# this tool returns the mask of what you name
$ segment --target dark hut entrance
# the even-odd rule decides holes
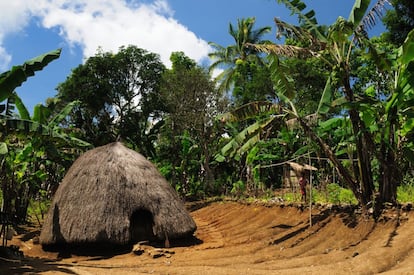
[[[152,213],[147,210],[143,209],[139,209],[135,211],[131,214],[130,225],[131,241],[134,243],[146,240],[151,241],[155,240],[155,236],[153,230],[154,222]]]

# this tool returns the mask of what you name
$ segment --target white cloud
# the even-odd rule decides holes
[[[4,48],[0,46],[0,72],[7,71],[9,69],[9,65],[11,61],[11,55],[7,53],[7,52]]]
[[[29,19],[28,10],[28,1],[0,1],[0,9],[2,13],[0,17],[0,71],[8,70],[11,60],[11,56],[3,46],[3,41],[6,36],[11,33],[18,32],[22,31],[27,24]]]
[[[4,36],[10,33],[20,31],[27,25],[29,18],[28,14],[29,8],[28,1],[0,1],[0,9],[2,12],[0,19],[0,40],[4,39]]]
[[[24,29],[31,16],[38,16],[43,27],[58,29],[61,36],[66,40],[69,45],[80,45],[86,58],[94,55],[99,46],[105,51],[116,52],[120,46],[134,45],[160,55],[161,59],[166,65],[170,65],[169,57],[172,51],[183,51],[192,59],[200,61],[206,57],[210,49],[207,42],[199,38],[186,27],[173,18],[174,13],[166,0],[155,0],[150,3],[136,0],[43,0],[36,1],[15,0],[2,3],[5,9],[0,4],[0,10],[4,10],[13,6],[5,3],[21,3],[12,7],[15,12],[12,17],[14,21],[14,31]],[[7,34],[2,27],[3,17],[0,21],[0,46],[3,38],[2,34]],[[20,23],[18,18],[23,19]],[[32,4],[23,4],[27,2]]]

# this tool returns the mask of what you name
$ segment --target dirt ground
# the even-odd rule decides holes
[[[37,231],[17,236],[9,243],[19,246],[24,255],[24,259],[14,260],[0,259],[0,274],[198,274],[359,274],[414,274],[414,219],[413,212],[402,210],[388,210],[380,221],[375,223],[369,218],[365,218],[346,209],[339,209],[326,206],[314,206],[311,214],[309,209],[303,207],[273,204],[228,202],[214,202],[192,211],[191,213],[198,226],[194,240],[186,243],[171,242],[171,247],[164,250],[141,244],[137,253],[130,252],[114,253],[107,255],[84,256],[67,253],[58,253],[46,252],[35,242]],[[312,225],[309,224],[312,215]]]

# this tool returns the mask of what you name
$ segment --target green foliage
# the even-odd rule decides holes
[[[287,64],[281,61],[277,55],[271,55],[267,58],[269,59],[268,65],[270,72],[271,79],[273,83],[275,92],[279,95],[283,95],[289,98],[294,98],[296,94],[295,92],[293,79],[289,72],[291,72],[291,67]]]
[[[161,165],[159,164],[157,168],[158,168],[159,171],[165,178],[170,179],[172,177],[173,171],[174,170],[172,164],[173,163],[165,162]]]
[[[272,198],[272,188],[281,186],[282,168],[272,165],[293,158],[307,152],[330,159],[349,189],[330,183],[325,190],[312,189],[313,202],[357,204],[356,195],[364,207],[379,192],[378,202],[393,200],[396,194],[398,201],[408,201],[413,195],[411,182],[398,186],[402,172],[410,168],[409,161],[414,161],[414,32],[397,31],[406,34],[399,50],[381,38],[368,40],[365,30],[373,25],[380,14],[384,1],[378,1],[369,12],[370,1],[356,0],[348,19],[340,17],[329,27],[319,25],[315,13],[300,0],[277,0],[298,17],[298,27],[275,18],[278,35],[286,38],[284,45],[278,45],[262,40],[263,35],[270,31],[270,27],[254,29],[255,18],[239,19],[236,26],[229,24],[229,33],[234,40],[233,45],[225,47],[210,42],[214,50],[210,55],[214,62],[209,69],[225,69],[217,79],[221,92],[217,91],[207,72],[182,52],[176,52],[171,54],[172,68],[167,70],[161,63],[158,56],[133,46],[120,48],[118,54],[100,52],[75,69],[65,82],[59,85],[59,97],[45,105],[36,105],[32,117],[13,90],[60,55],[60,50],[43,55],[0,75],[0,99],[6,102],[0,105],[2,135],[0,145],[2,189],[8,209],[24,209],[30,201],[29,212],[40,220],[46,206],[43,199],[49,195],[45,190],[54,188],[71,162],[88,144],[82,137],[95,146],[107,143],[119,137],[156,162],[161,172],[181,195],[189,197],[202,197],[216,193],[240,196],[262,193],[267,200]],[[230,105],[221,98],[222,92],[231,90],[234,110],[226,112]],[[284,201],[299,201],[300,194],[284,193]],[[394,0],[398,7],[412,5],[403,0]],[[402,26],[401,22],[387,21],[394,26]]]
[[[160,96],[161,78],[165,68],[161,62],[158,55],[133,46],[120,48],[116,54],[109,52],[98,52],[95,56],[88,58],[85,63],[75,68],[65,82],[61,83],[58,87],[58,97],[64,105],[75,100],[81,103],[68,115],[68,124],[80,130],[81,138],[96,146],[106,144],[120,138],[129,143],[132,147],[148,157],[154,157],[155,151],[154,145],[161,123],[160,117],[165,108]]]
[[[173,52],[172,54],[171,52],[170,60],[172,63],[172,71],[186,70],[190,70],[196,68],[197,65],[195,61],[186,56],[184,52]]]
[[[354,26],[358,26],[360,24],[363,19],[365,15],[369,5],[371,1],[369,0],[356,0],[350,14],[348,19]]]
[[[316,112],[317,114],[321,114],[322,115],[327,113],[331,107],[330,104],[332,97],[331,83],[331,79],[329,77],[326,83],[321,98],[319,102],[318,108]]]
[[[2,173],[2,186],[3,194],[5,194],[4,207],[5,211],[15,212],[22,221],[25,220],[29,203],[33,198],[44,199],[50,194],[44,190],[50,190],[55,188],[63,177],[63,171],[68,168],[79,153],[80,149],[90,144],[71,136],[69,132],[61,127],[60,121],[56,119],[60,114],[47,120],[51,122],[45,121],[46,124],[42,124],[33,120],[7,120],[7,135],[4,140],[9,150],[3,155],[1,167]]]
[[[232,92],[232,98],[234,106],[240,106],[254,101],[273,100],[275,96],[269,70],[267,66],[264,66],[261,62],[246,61],[240,62],[235,66],[233,78],[234,86]]]
[[[238,181],[233,183],[232,186],[231,191],[230,191],[232,195],[237,196],[235,197],[243,195],[246,190],[246,183],[240,180]]]
[[[38,198],[32,199],[30,201],[27,211],[28,219],[32,221],[36,220],[39,226],[43,226],[43,221],[48,211],[51,202],[48,198],[47,200],[47,195],[44,190],[43,192],[39,192],[40,194]]]
[[[290,58],[283,61],[282,65],[280,61],[278,66],[272,66],[272,73],[276,81],[284,77],[290,80],[290,82],[283,85],[279,85],[275,88],[276,92],[284,95],[294,102],[299,114],[305,115],[316,112],[321,114],[327,112],[329,108],[327,102],[332,99],[332,93],[333,91],[329,81],[327,83],[327,74],[325,64],[318,58]]]
[[[411,183],[402,185],[398,187],[397,192],[397,199],[399,203],[409,203],[407,202],[413,203],[414,201],[414,185],[412,181]]]
[[[350,189],[342,187],[335,183],[331,183],[326,186],[326,188],[322,189],[316,187],[312,188],[312,203],[330,204],[334,204],[339,205],[348,204],[357,205],[358,202],[353,193]],[[299,192],[288,192],[281,194],[281,198],[284,202],[289,203],[291,202],[294,203],[302,202],[300,193]]]
[[[73,136],[69,129],[63,127],[63,122],[67,114],[75,103],[69,104],[59,112],[54,113],[45,106],[37,105],[34,111],[34,116],[30,117],[29,112],[20,98],[13,90],[24,82],[37,71],[42,69],[50,62],[60,56],[60,49],[25,62],[22,66],[14,66],[9,72],[3,73],[0,77],[0,98],[8,100],[1,107],[2,112],[0,121],[1,133],[1,154],[0,171],[1,187],[3,198],[3,211],[15,213],[20,221],[25,221],[30,200],[36,198],[45,197],[49,195],[45,190],[49,190],[58,184],[61,179],[64,170],[76,155],[76,148],[90,145]],[[16,106],[18,113],[14,112]]]
[[[290,10],[292,15],[298,15],[298,20],[301,25],[305,29],[309,31],[312,35],[318,39],[323,40],[325,37],[321,31],[321,29],[318,25],[317,19],[316,19],[314,10],[311,10],[305,13],[304,11],[307,7],[305,3],[299,0],[277,0],[277,2],[283,4]],[[297,35],[297,33],[294,34]]]
[[[166,172],[167,178],[182,196],[201,196],[215,189],[214,175],[210,163],[211,156],[216,149],[215,144],[218,139],[217,124],[214,118],[220,110],[222,105],[220,97],[206,70],[200,67],[196,63],[181,52],[171,53],[172,69],[165,71],[162,76],[161,93],[161,99],[166,108],[162,118],[163,123],[157,138],[157,156],[156,160]]]
[[[392,6],[393,4],[393,9],[388,9],[383,19],[383,22],[388,31],[381,35],[384,36],[385,40],[390,42],[397,46],[397,47],[402,45],[406,38],[408,33],[414,28],[414,2],[410,0],[391,0]]]
[[[357,204],[357,201],[354,195],[350,189],[344,188],[334,183],[332,183],[327,185],[327,189],[326,191],[328,196],[327,197],[327,202],[329,202],[335,204],[344,204],[342,203],[351,204]]]
[[[1,102],[7,99],[6,103],[0,105],[0,111],[3,125],[6,120],[3,118],[10,118],[14,109],[14,105],[16,106],[21,114],[21,119],[30,119],[29,113],[21,101],[21,100],[14,91],[14,89],[22,85],[29,77],[34,76],[36,71],[40,71],[52,61],[60,57],[61,49],[57,49],[57,50],[46,53],[30,60],[21,65],[15,66],[10,70],[0,74],[0,102]],[[2,150],[1,149],[2,154],[7,152],[7,144],[0,142]]]
[[[216,158],[216,159],[220,158],[220,155],[224,156],[228,156],[240,160],[244,154],[254,147],[256,143],[260,140],[262,136],[265,136],[268,131],[279,124],[283,115],[278,115],[279,108],[277,104],[273,104],[270,102],[252,102],[242,106],[221,116],[221,121],[226,122],[237,122],[250,121],[253,117],[256,121],[249,125],[234,136],[230,140],[221,150],[220,154]]]
[[[254,48],[278,57],[273,59],[277,61],[272,64],[277,85],[281,91],[278,95],[286,107],[284,111],[294,118],[333,163],[343,179],[352,190],[363,206],[370,202],[378,189],[381,193],[376,199],[381,202],[388,201],[395,202],[396,188],[399,181],[399,167],[403,167],[400,156],[405,155],[413,148],[412,142],[402,142],[396,137],[411,133],[414,126],[411,107],[413,94],[412,77],[413,68],[411,64],[412,56],[410,33],[399,53],[374,40],[369,41],[365,30],[375,24],[384,6],[384,1],[379,1],[368,11],[370,1],[356,0],[352,9],[348,20],[340,17],[325,32],[319,27],[312,11],[305,13],[306,5],[300,0],[293,1],[277,1],[284,4],[295,14],[299,16],[300,27],[277,20],[276,23],[281,34],[285,36],[292,45],[255,45]],[[281,56],[289,60],[296,58],[317,58],[326,64],[325,68],[330,73],[316,113],[307,115],[303,113],[294,96],[284,93],[290,89],[296,88],[290,76],[282,77],[285,71],[289,74],[291,70],[277,70],[287,64]],[[347,166],[337,157],[346,154],[352,160],[351,165]],[[379,187],[374,186],[373,179],[379,178]],[[379,163],[375,168],[371,163],[373,159]],[[315,125],[315,120],[328,120]],[[339,114],[349,119],[337,119]],[[338,127],[339,123],[347,128]],[[388,98],[384,95],[392,94]],[[374,172],[382,176],[377,177]],[[356,157],[357,162],[352,161]]]
[[[29,77],[34,76],[36,71],[40,71],[52,61],[60,57],[61,49],[57,49],[34,58],[25,62],[24,64],[12,67],[12,69],[6,72],[0,74],[0,102],[1,102],[8,98],[14,91],[18,87],[22,85]]]
[[[288,202],[296,202],[300,201],[300,196],[298,194],[292,193],[284,193],[282,197],[283,201]]]
[[[397,192],[397,198],[399,203],[406,203],[410,202],[413,203],[414,201],[414,178],[412,174],[412,170],[411,172],[407,171],[401,183],[398,187]]]
[[[250,47],[249,48],[249,43],[256,44],[266,43],[262,39],[263,35],[269,32],[272,29],[269,27],[265,27],[257,29],[253,29],[255,21],[255,18],[247,18],[245,19],[239,19],[238,22],[237,28],[230,23],[229,26],[229,33],[234,40],[234,44],[226,47],[220,45],[212,42],[208,43],[215,49],[209,55],[213,62],[209,68],[210,73],[217,68],[225,69],[216,77],[216,81],[220,84],[219,89],[222,92],[229,91],[235,83],[244,87],[248,78],[252,79],[253,75],[260,77],[266,72],[259,68],[255,67],[262,64],[258,51]],[[249,97],[253,95],[251,90],[249,92]],[[264,86],[268,85],[268,82],[263,82]],[[244,73],[249,72],[249,74]],[[261,91],[262,93],[266,91]]]

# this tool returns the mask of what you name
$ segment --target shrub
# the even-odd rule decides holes
[[[397,200],[400,204],[401,203],[413,202],[414,198],[414,184],[412,183],[408,183],[410,184],[405,184],[398,187],[397,190]]]

